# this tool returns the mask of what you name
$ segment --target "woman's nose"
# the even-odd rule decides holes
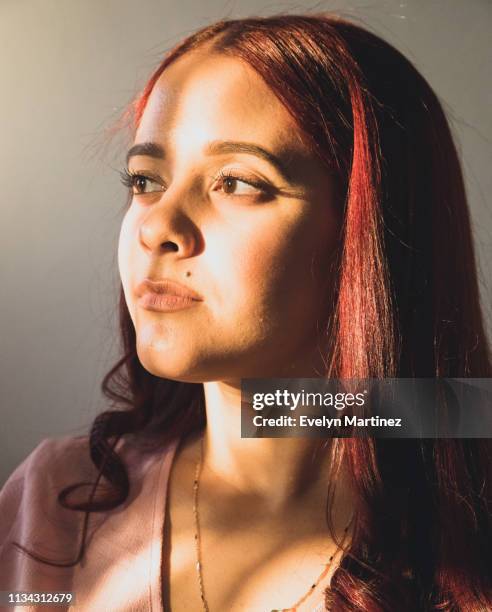
[[[150,210],[142,221],[139,228],[139,241],[143,249],[153,254],[160,254],[168,251],[179,252],[182,257],[189,257],[196,254],[198,246],[198,231],[192,220],[181,211],[175,210],[170,210],[170,207],[165,209],[164,205],[156,205]]]

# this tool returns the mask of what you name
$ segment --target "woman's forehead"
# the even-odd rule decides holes
[[[297,126],[286,109],[259,75],[243,61],[222,55],[193,52],[177,60],[164,71],[151,92],[138,128],[136,140],[160,140],[164,136],[184,145],[194,142],[222,139],[259,141],[274,147],[287,146],[295,141],[301,144]]]

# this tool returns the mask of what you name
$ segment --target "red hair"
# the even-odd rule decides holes
[[[327,376],[345,378],[417,377],[491,377],[492,369],[480,306],[470,221],[460,163],[446,119],[435,93],[408,60],[386,42],[357,26],[325,14],[317,15],[288,15],[220,21],[195,32],[168,53],[130,109],[137,127],[150,94],[161,73],[178,58],[209,42],[211,52],[238,58],[256,70],[294,118],[301,133],[338,183],[344,215],[343,233],[332,314],[326,336]],[[332,446],[334,472],[345,462],[357,495],[355,531],[325,598],[329,609],[376,611],[455,610],[478,612],[492,606],[490,489],[492,457],[489,439],[401,439],[337,438]],[[96,500],[97,483],[88,502],[78,504],[68,499],[73,487],[60,492],[59,500],[65,507],[89,511],[115,508],[127,498],[129,486],[127,470],[113,449],[120,436],[130,434],[159,444],[204,426],[203,386],[157,378],[145,370],[137,358],[135,332],[121,291],[120,323],[124,354],[103,381],[103,390],[116,409],[97,416],[90,437],[92,459],[112,488]],[[78,563],[85,551],[85,526],[80,554],[73,564]]]

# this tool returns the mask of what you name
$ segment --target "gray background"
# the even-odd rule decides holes
[[[99,382],[117,357],[116,312],[118,277],[116,258],[117,238],[126,196],[116,171],[122,167],[125,137],[109,140],[106,133],[155,66],[166,49],[198,27],[220,18],[271,14],[281,11],[296,12],[329,10],[356,20],[387,39],[409,57],[426,77],[445,104],[462,155],[479,257],[483,304],[492,330],[492,212],[488,195],[491,191],[491,94],[489,79],[492,4],[487,0],[383,0],[347,2],[279,2],[200,0],[0,0],[0,111],[1,131],[0,164],[1,183],[0,268],[1,291],[0,446],[0,484],[41,439],[50,436],[86,433],[95,414],[104,407]]]

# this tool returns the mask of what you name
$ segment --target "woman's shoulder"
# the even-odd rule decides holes
[[[14,547],[13,542],[29,547],[39,545],[43,554],[57,541],[74,555],[76,542],[73,535],[80,527],[80,513],[71,512],[58,504],[57,495],[63,487],[92,476],[90,456],[88,452],[88,436],[66,436],[59,438],[47,438],[42,440],[16,468],[0,491],[0,564],[1,586],[16,584],[17,577],[24,579],[25,575],[20,569],[23,559]]]
[[[69,472],[73,474],[74,469],[78,472],[85,473],[90,468],[89,437],[85,436],[70,436],[46,438],[39,442],[23,461],[14,470],[1,490],[2,494],[16,490],[20,487],[24,488],[35,485],[39,481],[47,482],[61,478]]]
[[[89,435],[46,438],[41,441],[13,472],[0,492],[0,590],[16,585],[36,585],[41,566],[19,554],[13,543],[18,543],[44,557],[56,559],[74,559],[78,554],[85,513],[64,507],[57,499],[61,491],[78,484],[88,485],[79,492],[87,500],[87,493],[97,479],[99,471],[92,461]],[[152,452],[143,451],[136,442],[122,436],[114,448],[129,472],[130,491],[126,501],[115,509],[92,514],[89,525],[92,563],[106,563],[114,548],[121,552],[135,549],[135,554],[141,554],[150,529],[154,538],[154,528],[143,529],[141,525],[150,525],[155,513],[154,509],[160,498],[160,486],[165,484],[173,456],[174,442],[166,442]],[[60,572],[70,574],[71,568],[46,569],[43,565],[42,571]]]
[[[0,491],[0,504],[5,496],[9,497],[33,492],[39,485],[46,494],[51,486],[58,488],[79,481],[87,482],[97,477],[99,471],[91,459],[90,436],[86,434],[75,436],[67,435],[59,437],[48,437],[39,442],[23,461],[14,470]],[[118,440],[114,450],[125,465],[130,473],[136,477],[140,474],[144,474],[149,469],[149,465],[162,459],[163,455],[173,450],[177,442],[172,440],[166,442],[159,446],[153,446],[150,450],[140,444],[134,439],[123,436]]]
[[[89,435],[51,437],[43,439],[16,468],[0,490],[0,513],[4,519],[10,516],[14,517],[21,510],[32,513],[41,509],[48,514],[63,512],[63,508],[57,503],[57,495],[65,487],[78,483],[91,483],[97,478],[99,471],[91,458],[90,439]],[[131,482],[135,485],[152,471],[153,466],[162,462],[163,457],[175,448],[175,441],[170,441],[151,451],[144,450],[130,439],[123,437],[118,440],[114,450],[127,469]],[[5,525],[9,521],[3,520],[1,524]],[[164,461],[164,466],[170,462]]]
[[[12,473],[0,491],[0,513],[2,517],[2,524],[0,528],[0,544],[8,534],[4,532],[10,527],[22,520],[26,526],[35,514],[52,515],[52,511],[58,511],[62,509],[57,503],[57,494],[61,488],[80,480],[86,480],[94,477],[95,469],[90,458],[88,436],[66,436],[57,438],[46,438],[39,442],[29,454],[17,467]]]

